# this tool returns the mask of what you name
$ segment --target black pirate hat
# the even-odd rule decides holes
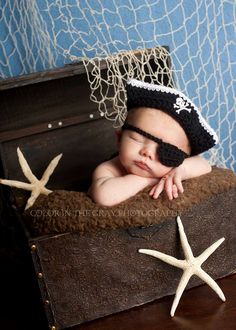
[[[137,79],[130,79],[127,83],[127,110],[138,107],[146,107],[159,109],[171,116],[182,126],[189,140],[191,147],[191,155],[196,155],[208,150],[218,143],[218,138],[215,131],[213,130],[202,116],[195,104],[186,96],[181,92],[173,88],[160,85],[152,84],[136,80]]]

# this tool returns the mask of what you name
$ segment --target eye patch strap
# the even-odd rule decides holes
[[[122,126],[122,130],[126,129],[134,131],[155,142],[159,144],[163,143],[164,142],[160,139],[142,130],[141,129],[130,124],[125,124]]]

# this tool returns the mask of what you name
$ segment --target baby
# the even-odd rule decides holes
[[[88,193],[96,203],[106,206],[112,206],[121,202],[136,194],[145,187],[150,186],[150,197],[156,199],[164,189],[169,199],[177,198],[179,193],[183,193],[182,181],[205,174],[211,171],[211,167],[205,159],[198,155],[214,146],[218,141],[216,134],[212,128],[208,125],[194,104],[182,93],[172,88],[147,83],[132,79],[127,84],[127,105],[128,115],[122,129],[117,132],[119,155],[99,165],[94,171],[92,184]]]

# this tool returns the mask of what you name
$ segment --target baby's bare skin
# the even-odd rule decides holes
[[[120,163],[119,161],[119,157],[116,157],[99,165],[95,170],[93,174],[93,181],[88,193],[93,199],[97,203],[106,206],[112,206],[121,202],[136,194],[143,189],[148,186],[153,186],[161,180],[157,178],[139,176],[131,173],[127,173]]]

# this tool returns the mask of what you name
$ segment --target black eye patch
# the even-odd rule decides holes
[[[157,143],[158,143],[159,147],[157,150],[159,161],[164,165],[168,167],[176,167],[183,163],[184,159],[190,156],[184,152],[177,147],[169,143],[163,142],[163,140],[156,137],[144,131],[139,128],[129,124],[125,124],[122,126],[122,130],[132,130]]]

